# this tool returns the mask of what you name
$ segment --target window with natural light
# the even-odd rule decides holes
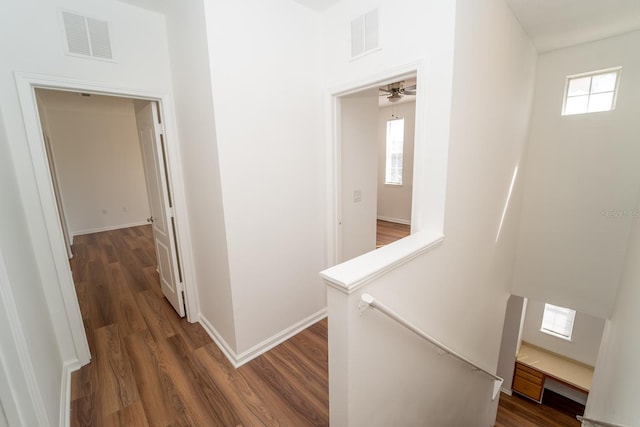
[[[398,185],[402,185],[403,171],[403,160],[404,138],[404,118],[400,118],[387,121],[386,144],[386,156],[385,179],[385,184]]]
[[[576,311],[575,310],[550,304],[545,304],[543,318],[541,328],[541,332],[543,332],[554,336],[568,340],[572,340],[571,339]]]
[[[615,107],[616,96],[618,84],[620,68],[615,68],[592,73],[572,76],[567,77],[566,90],[563,111],[563,115],[570,115],[613,110]]]

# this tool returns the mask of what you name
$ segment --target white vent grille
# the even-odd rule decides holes
[[[378,49],[380,45],[380,40],[379,31],[380,27],[379,22],[379,9],[375,9],[367,13],[358,17],[351,21],[351,55],[352,59],[362,56]]]
[[[68,51],[71,53],[83,55],[91,55],[88,38],[85,17],[67,12],[63,12],[62,15],[65,29]]]
[[[365,52],[368,52],[378,48],[379,46],[379,25],[378,8],[365,15],[365,29],[364,27],[365,35],[364,37],[365,41]]]
[[[87,18],[87,22],[88,26],[90,43],[93,56],[108,59],[112,59],[112,54],[108,23],[106,22],[91,18]]]
[[[61,11],[62,20],[66,37],[67,52],[73,55],[79,55],[83,56],[109,60],[113,59],[112,49],[108,22],[65,11]]]

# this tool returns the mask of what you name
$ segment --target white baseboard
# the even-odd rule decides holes
[[[78,358],[65,363],[63,366],[61,381],[60,415],[59,426],[64,427],[70,426],[71,393],[71,373],[81,368],[82,364]]]
[[[77,236],[95,233],[120,229],[140,226],[149,224],[145,221],[140,221],[142,222],[137,222],[125,224],[107,226],[84,230],[72,232],[72,241]]]
[[[234,351],[208,320],[201,312],[198,317],[199,322],[214,342],[220,349],[225,356],[235,368],[239,367],[236,362],[236,356]]]
[[[285,341],[310,326],[323,319],[327,316],[327,308],[323,309],[278,333],[249,349],[239,354],[236,353],[220,335],[206,318],[200,314],[199,320],[205,330],[211,337],[234,367],[237,368],[256,358]]]
[[[501,387],[501,392],[510,396],[512,396],[512,389],[502,388]]]
[[[411,224],[410,220],[401,219],[397,218],[386,217],[382,216],[378,216],[377,219],[380,220],[406,225],[411,225]]]

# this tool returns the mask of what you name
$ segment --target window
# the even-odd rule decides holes
[[[575,315],[576,314],[575,310],[549,304],[545,304],[543,318],[541,328],[541,332],[543,332],[557,337],[565,339],[570,341],[572,333]]]
[[[614,109],[620,68],[615,68],[592,73],[567,77],[566,90],[563,111],[563,115],[570,115],[604,111],[608,111]]]
[[[402,185],[403,167],[404,126],[404,119],[400,118],[387,121],[386,146],[386,157],[385,180],[385,184]]]

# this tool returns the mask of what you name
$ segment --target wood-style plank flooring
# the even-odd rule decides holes
[[[150,227],[142,226],[76,237],[73,247],[74,257],[71,262],[78,297],[92,355],[92,362],[72,375],[71,400],[71,426],[313,426],[328,425],[328,389],[327,328],[326,320],[317,323],[266,354],[235,370],[199,324],[191,324],[179,318],[161,294]]]
[[[495,427],[579,427],[581,424],[576,418],[546,405],[538,404],[516,394],[512,396],[500,393],[500,399]]]
[[[71,261],[76,288],[92,356],[92,362],[72,375],[71,400],[71,426],[294,426],[329,425],[328,404],[327,322],[323,320],[267,353],[235,370],[199,324],[191,324],[178,317],[160,292],[150,225],[75,237],[74,257]],[[496,427],[577,426],[575,419],[545,406],[501,394]]]
[[[398,240],[409,235],[410,233],[410,225],[401,224],[382,220],[377,220],[376,248],[378,248]]]

